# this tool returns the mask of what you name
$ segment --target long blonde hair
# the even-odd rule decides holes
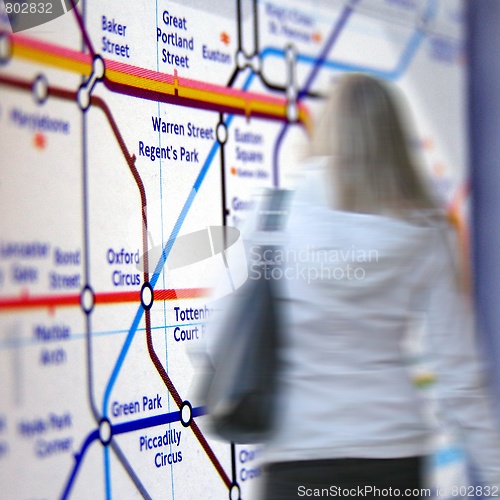
[[[409,142],[397,104],[394,90],[380,80],[364,74],[349,74],[342,77],[332,90],[312,143],[312,154],[331,156],[334,187],[338,194],[336,205],[343,210],[355,212],[376,213],[391,212],[397,214],[401,214],[408,209],[422,209],[437,208],[436,203],[416,167],[410,153]]]

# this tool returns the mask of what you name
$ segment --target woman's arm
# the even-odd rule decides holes
[[[441,415],[446,421],[459,430],[467,455],[479,470],[480,479],[485,485],[500,486],[500,445],[499,418],[493,414],[492,401],[490,397],[485,368],[480,358],[475,331],[474,318],[471,302],[461,289],[453,249],[457,247],[450,244],[445,229],[437,229],[435,236],[435,254],[429,256],[431,271],[428,284],[429,299],[428,304],[427,347],[434,368],[437,374],[436,392]],[[500,489],[496,494],[500,496]]]

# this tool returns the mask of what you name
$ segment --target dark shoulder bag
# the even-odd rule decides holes
[[[250,279],[234,293],[239,295],[234,302],[236,308],[222,327],[218,344],[212,359],[213,369],[207,379],[203,392],[212,429],[218,436],[236,443],[255,443],[267,441],[272,431],[276,412],[278,361],[278,352],[280,341],[280,317],[274,291],[277,284],[271,279],[270,266],[274,264],[270,262],[266,270],[262,267],[259,279]],[[258,229],[265,232],[282,230],[286,219],[289,191],[276,190],[266,197],[266,202],[259,215]],[[260,246],[261,263],[266,267],[263,251],[277,249],[274,245]],[[273,255],[268,252],[264,255]]]

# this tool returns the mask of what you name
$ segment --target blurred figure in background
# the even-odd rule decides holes
[[[463,446],[479,470],[481,483],[491,486],[490,496],[500,484],[500,440],[495,427],[477,351],[471,306],[462,286],[456,256],[457,247],[444,210],[439,207],[413,161],[394,91],[373,77],[358,74],[342,77],[331,94],[313,144],[313,154],[305,166],[305,181],[293,198],[286,232],[287,238],[276,260],[283,260],[279,294],[283,308],[285,341],[281,354],[279,416],[275,434],[266,447],[267,470],[264,492],[265,500],[292,499],[322,488],[386,488],[413,489],[423,487],[422,463],[429,450],[430,427],[409,370],[404,347],[414,316],[426,316],[424,344],[438,378],[435,389],[442,418],[459,430]]]

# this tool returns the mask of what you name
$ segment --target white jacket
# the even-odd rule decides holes
[[[424,312],[426,319],[425,344],[438,378],[435,389],[443,419],[460,429],[466,451],[479,468],[484,483],[500,485],[500,440],[492,415],[484,384],[484,378],[478,358],[470,304],[459,291],[453,253],[446,224],[434,222],[421,211],[407,222],[384,216],[350,213],[331,209],[326,188],[328,180],[322,167],[311,172],[294,198],[283,247],[277,261],[286,259],[277,275],[283,274],[281,297],[284,301],[286,343],[282,353],[280,415],[275,437],[267,448],[266,460],[279,461],[353,457],[368,458],[389,458],[423,455],[429,452],[428,442],[430,426],[408,369],[407,356],[403,347],[412,316]]]

